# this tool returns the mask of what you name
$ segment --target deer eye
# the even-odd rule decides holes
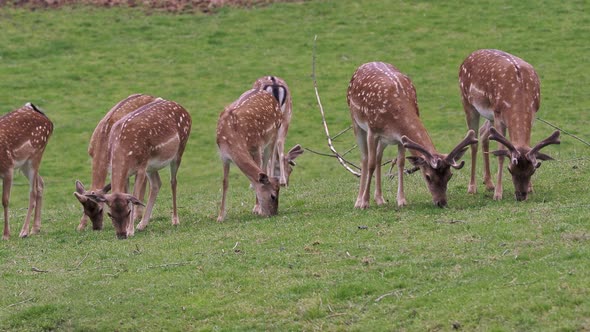
[[[271,194],[271,199],[272,201],[276,201],[277,197],[276,195]]]
[[[426,173],[425,177],[428,182],[429,182],[433,181],[431,180],[431,176],[427,174]]]
[[[109,212],[107,212],[107,214],[112,220],[113,217],[111,213]]]

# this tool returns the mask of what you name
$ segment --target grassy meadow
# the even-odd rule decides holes
[[[286,148],[298,144],[322,152],[328,151],[311,79],[313,39],[317,35],[316,73],[319,91],[333,135],[351,124],[345,96],[349,80],[357,66],[373,60],[390,62],[414,79],[422,119],[439,151],[447,154],[467,133],[458,87],[458,67],[467,55],[479,48],[498,48],[524,58],[536,68],[541,80],[542,101],[538,116],[586,140],[590,139],[589,50],[590,18],[586,1],[414,1],[328,0],[277,4],[255,9],[222,9],[211,15],[147,12],[141,9],[73,7],[51,10],[0,9],[0,115],[31,101],[44,109],[56,126],[40,165],[45,187],[41,234],[24,239],[18,237],[28,205],[28,180],[16,175],[10,203],[11,240],[0,242],[0,331],[304,330],[399,331],[590,331],[590,238],[589,147],[563,133],[561,145],[543,149],[557,160],[545,162],[534,176],[535,192],[526,202],[515,202],[510,177],[504,179],[504,200],[495,202],[482,185],[482,161],[478,160],[478,194],[467,195],[469,165],[456,171],[448,187],[449,208],[435,208],[420,173],[405,177],[405,190],[409,205],[399,210],[395,205],[396,179],[384,181],[387,205],[360,211],[353,208],[359,182],[334,160],[307,152],[299,158],[288,188],[281,190],[279,216],[261,219],[250,213],[255,200],[245,177],[233,166],[231,171],[227,219],[221,224],[215,221],[220,203],[222,170],[215,144],[215,130],[218,114],[261,76],[272,74],[284,78],[292,89],[294,109]],[[75,231],[83,210],[72,194],[76,178],[89,185],[91,178],[87,146],[95,125],[116,102],[139,91],[177,101],[192,113],[193,127],[178,175],[180,227],[171,226],[171,198],[168,169],[160,171],[163,183],[149,228],[127,240],[117,240],[107,216],[104,231]],[[537,120],[533,130],[533,143],[549,136],[554,129]],[[346,150],[354,141],[351,131],[336,139],[337,149]],[[388,147],[386,157],[395,156],[396,147]],[[358,163],[358,152],[348,155]]]

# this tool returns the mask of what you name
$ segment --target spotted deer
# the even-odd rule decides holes
[[[179,225],[176,200],[177,173],[190,132],[192,123],[190,115],[182,106],[172,101],[160,99],[143,106],[119,120],[113,127],[109,137],[111,160],[111,194],[98,193],[85,195],[90,199],[107,204],[110,209],[109,215],[113,223],[117,237],[123,239],[134,235],[133,210],[131,205],[144,205],[138,198],[140,187],[136,184],[142,184],[147,176],[150,186],[150,191],[147,205],[141,221],[137,226],[137,230],[143,230],[147,227],[157,195],[161,186],[161,181],[158,170],[170,165],[173,208],[172,225]],[[128,178],[136,173],[136,182],[133,195],[127,192]]]
[[[278,102],[282,113],[281,124],[278,131],[276,146],[276,151],[273,157],[280,162],[278,162],[278,173],[276,169],[273,172],[273,176],[278,174],[280,181],[280,185],[285,187],[288,183],[288,176],[286,173],[285,162],[281,162],[285,159],[284,148],[292,114],[292,100],[291,93],[287,84],[282,78],[275,76],[263,76],[255,81],[253,85],[253,89],[257,89],[265,91],[273,95]]]
[[[363,209],[369,207],[370,183],[375,172],[375,200],[378,205],[384,204],[381,183],[381,163],[384,149],[387,145],[398,144],[397,164],[398,168],[397,206],[407,205],[403,187],[403,180],[405,149],[409,149],[412,155],[407,159],[421,171],[436,206],[443,207],[447,205],[447,185],[452,175],[450,168],[461,169],[465,162],[458,163],[467,146],[477,141],[473,131],[469,131],[466,137],[447,155],[438,153],[420,119],[415,88],[410,78],[402,73],[393,65],[381,62],[372,62],[361,65],[352,76],[348,89],[347,98],[357,143],[360,149],[362,160],[360,185],[355,207]]]
[[[272,95],[260,90],[253,89],[246,92],[235,102],[230,105],[220,114],[217,126],[216,140],[223,166],[222,198],[220,210],[217,221],[222,222],[226,216],[226,197],[229,181],[229,175],[230,163],[233,162],[249,179],[256,193],[256,203],[252,212],[262,216],[269,216],[276,215],[278,211],[280,184],[278,178],[267,172],[269,168],[271,172],[275,167],[269,167],[265,171],[265,162],[274,151],[283,115],[278,102]],[[281,161],[286,172],[286,183],[291,173],[295,158],[304,151],[297,144]]]
[[[91,219],[93,230],[101,230],[103,227],[103,203],[98,203],[94,200],[87,197],[88,194],[98,193],[105,194],[111,189],[111,183],[105,185],[110,166],[110,154],[108,150],[109,136],[114,125],[118,121],[126,115],[147,104],[154,102],[155,97],[143,94],[133,94],[122,100],[112,107],[98,124],[91,137],[88,149],[88,153],[92,160],[92,182],[90,188],[86,189],[81,181],[76,181],[76,190],[73,194],[83,206],[83,215],[77,228],[79,231],[83,230],[86,226],[88,219]],[[144,180],[138,197],[143,200],[146,186],[146,182]],[[137,209],[136,219],[142,212]]]
[[[38,234],[41,226],[41,214],[44,183],[42,178],[39,174],[39,168],[46,145],[53,131],[53,124],[41,110],[31,103],[28,103],[22,107],[0,117],[0,176],[3,180],[3,191],[2,202],[4,213],[4,221],[3,240],[9,240],[10,234],[8,208],[13,178],[15,170],[20,170],[29,179],[29,202],[28,209],[24,224],[19,235],[22,239],[30,234]],[[31,229],[30,221],[34,210],[33,225]]]
[[[486,49],[475,51],[464,60],[459,70],[459,84],[468,127],[477,134],[481,115],[486,120],[481,128],[480,138],[482,143],[484,166],[484,184],[489,191],[495,189],[493,199],[498,200],[502,199],[503,188],[502,181],[504,156],[511,158],[507,169],[511,173],[515,191],[515,198],[519,201],[526,200],[529,192],[532,192],[531,177],[541,165],[540,160],[552,160],[549,156],[538,151],[549,144],[559,144],[559,131],[557,131],[531,148],[530,143],[533,122],[540,105],[540,81],[533,67],[522,59],[508,53],[497,50]],[[489,139],[498,141],[499,150],[491,152],[498,157],[498,173],[496,186],[492,183],[489,162]],[[476,193],[475,170],[478,143],[471,145],[471,174],[468,190],[472,194]],[[507,130],[511,140],[505,137]]]

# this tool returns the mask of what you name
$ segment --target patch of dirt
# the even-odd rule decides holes
[[[224,7],[234,7],[247,8],[264,6],[278,2],[301,2],[304,0],[0,0],[0,6],[28,8],[32,10],[41,9],[49,9],[58,8],[64,6],[73,6],[81,4],[102,7],[117,7],[121,6],[128,7],[136,7],[151,10],[158,10],[172,12],[195,12],[214,13],[216,9]]]

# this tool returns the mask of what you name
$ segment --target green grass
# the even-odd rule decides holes
[[[10,209],[12,238],[0,244],[0,330],[118,330],[418,330],[544,330],[577,331],[590,329],[590,232],[588,206],[589,148],[564,134],[561,145],[545,148],[557,161],[544,163],[533,179],[536,192],[527,202],[514,202],[512,181],[504,179],[504,201],[494,202],[480,183],[478,195],[467,195],[468,167],[456,172],[449,185],[449,209],[436,209],[419,173],[405,179],[409,206],[399,210],[395,205],[396,180],[385,182],[387,206],[358,211],[353,208],[358,182],[333,160],[308,153],[301,156],[288,189],[282,191],[280,215],[266,220],[250,213],[255,198],[244,176],[232,167],[227,220],[222,225],[215,222],[220,199],[222,169],[215,146],[215,126],[219,112],[264,74],[283,76],[293,91],[294,113],[287,144],[327,151],[311,78],[312,41],[317,34],[317,75],[320,94],[333,133],[351,124],[344,96],[349,79],[359,64],[376,60],[390,62],[409,75],[416,85],[422,118],[438,149],[447,153],[467,132],[458,90],[458,66],[469,53],[478,48],[498,48],[520,56],[535,66],[542,81],[542,105],[538,116],[588,140],[590,100],[587,96],[590,22],[585,1],[472,1],[463,3],[337,0],[282,4],[252,10],[224,9],[213,15],[177,15],[128,9],[107,9],[83,7],[31,11],[0,8],[0,115],[31,101],[44,108],[56,126],[40,167],[46,183],[41,234],[25,239],[17,238],[27,207],[27,181],[22,175],[15,178]],[[82,210],[72,194],[75,179],[90,183],[90,162],[86,152],[92,130],[107,110],[119,100],[138,91],[177,101],[190,111],[194,124],[179,174],[179,228],[170,226],[171,196],[168,186],[162,187],[149,228],[126,241],[118,241],[109,222],[103,232],[75,232]],[[549,135],[553,129],[537,121],[532,134],[535,142]],[[351,132],[335,142],[342,151],[353,144]],[[388,148],[386,156],[396,155],[395,148]]]

